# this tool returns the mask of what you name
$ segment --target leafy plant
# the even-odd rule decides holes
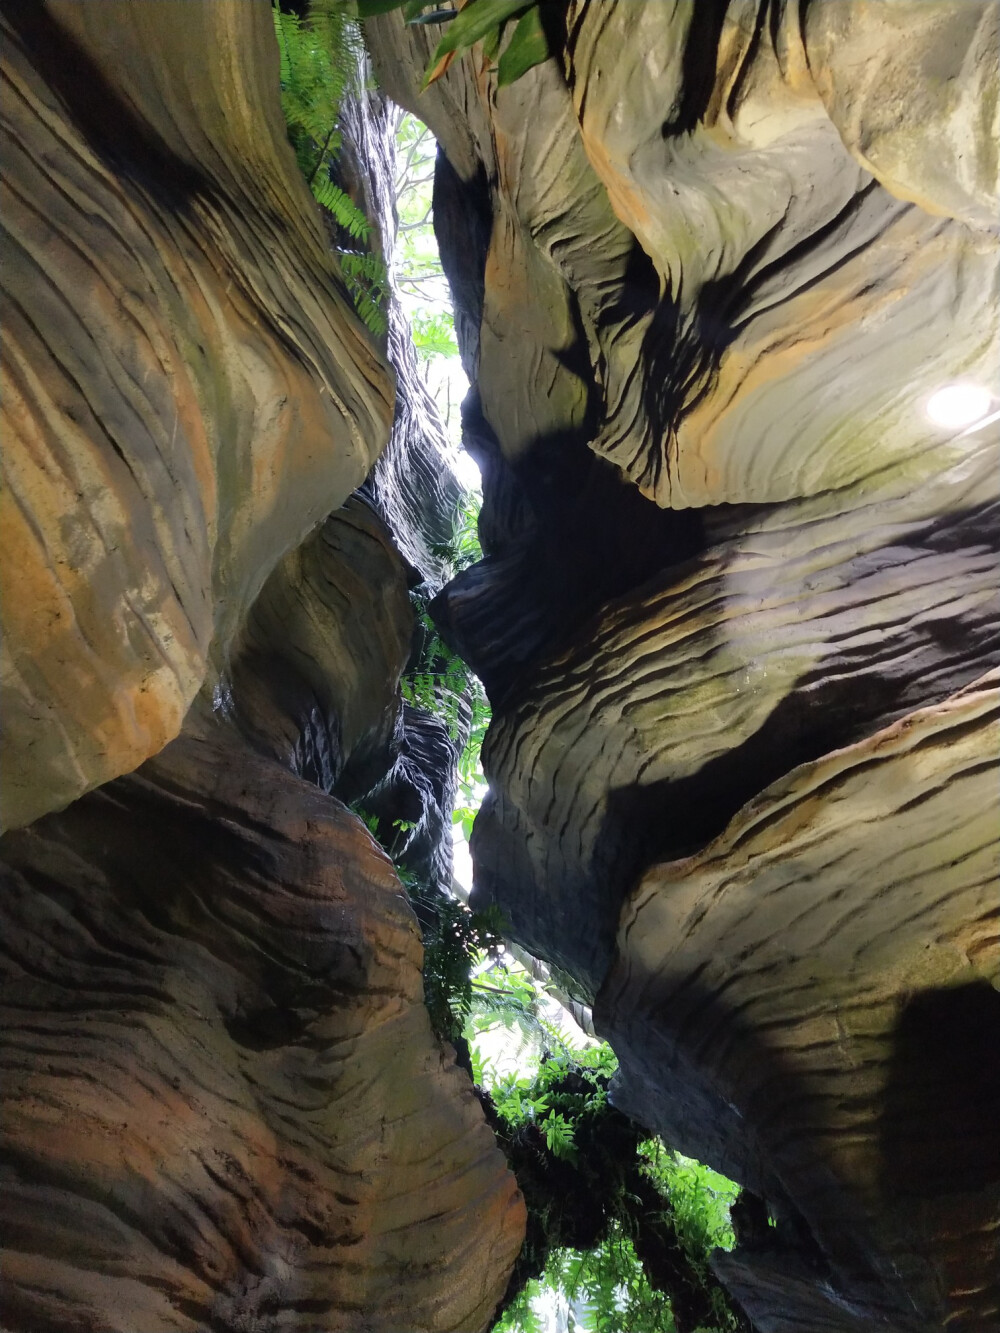
[[[384,333],[387,326],[381,305],[388,281],[383,261],[377,255],[344,250],[338,250],[342,272],[359,314],[369,329],[376,334]]]
[[[424,639],[418,662],[401,680],[401,691],[409,704],[433,713],[445,721],[452,739],[461,743],[457,761],[459,797],[452,817],[469,837],[485,778],[480,761],[481,749],[491,717],[490,705],[482,684],[463,659],[451,651],[438,632],[423,601],[416,596],[418,618],[424,630]],[[482,558],[477,532],[480,497],[467,492],[457,509],[450,541],[430,546],[433,554],[448,561],[456,569],[464,568]]]
[[[498,955],[503,946],[503,920],[495,907],[482,912],[473,912],[457,899],[434,891],[405,874],[403,879],[421,926],[424,945],[424,996],[432,1025],[439,1036],[455,1044],[460,1041],[473,1004],[473,971],[484,958]]]
[[[411,329],[418,358],[426,362],[435,356],[458,357],[458,351],[453,318],[445,312],[438,313],[416,313],[411,320]]]
[[[737,1185],[709,1167],[667,1148],[657,1139],[651,1139],[639,1146],[639,1154],[645,1161],[646,1174],[664,1194],[669,1196],[674,1209],[678,1233],[692,1262],[703,1263],[706,1255],[714,1248],[732,1249],[736,1241],[730,1219],[730,1210],[740,1190]]]
[[[312,0],[306,20],[282,11],[276,2],[272,10],[280,60],[281,100],[289,135],[298,163],[314,197],[347,236],[364,244],[371,234],[371,223],[333,177],[342,140],[337,125],[344,96],[359,90],[362,44],[358,25],[341,0]],[[387,322],[380,307],[388,280],[383,260],[369,252],[337,247],[341,270],[360,317],[374,334],[384,334]]]
[[[479,1040],[502,1029],[520,1037],[516,1048],[508,1048],[508,1058],[513,1058],[518,1069],[536,1062],[541,1051],[568,1051],[562,1031],[545,1016],[542,993],[530,974],[505,954],[498,960],[494,960],[489,967],[475,973],[472,982],[472,1003],[467,1017],[464,1035],[470,1044],[473,1077],[481,1086],[499,1087],[499,1076],[481,1053]]]
[[[617,1062],[605,1044],[572,1051],[563,1042],[562,1049],[546,1052],[534,1073],[518,1073],[496,1080],[491,1090],[493,1126],[522,1188],[529,1212],[526,1241],[494,1333],[523,1333],[534,1326],[532,1302],[543,1288],[557,1291],[568,1305],[584,1315],[587,1329],[693,1333],[697,1329],[731,1333],[748,1328],[745,1319],[731,1304],[709,1268],[708,1254],[717,1243],[733,1244],[727,1208],[737,1188],[709,1169],[666,1151],[610,1103],[607,1090]]]
[[[569,1306],[567,1326],[571,1332],[584,1328],[600,1333],[675,1333],[676,1327],[668,1296],[651,1287],[630,1237],[620,1221],[612,1218],[606,1235],[593,1250],[583,1251],[562,1248],[551,1251],[540,1276],[531,1280],[494,1326],[493,1333],[533,1333],[542,1326],[534,1307],[543,1290],[556,1291]]]
[[[407,24],[447,24],[447,29],[431,58],[423,79],[422,88],[426,88],[444,74],[456,57],[482,42],[484,55],[489,62],[495,62],[509,30],[509,39],[498,66],[498,83],[502,86],[513,82],[534,66],[548,58],[550,51],[542,22],[538,0],[469,0],[457,10],[441,9],[435,0],[358,0],[358,17],[367,18],[401,8]]]
[[[430,546],[432,553],[451,564],[456,571],[464,569],[481,560],[483,555],[478,533],[479,518],[482,500],[480,495],[474,492],[465,492],[460,500],[453,519],[452,532],[448,541]]]

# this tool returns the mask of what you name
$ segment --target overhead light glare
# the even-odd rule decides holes
[[[931,395],[926,406],[927,414],[935,424],[944,428],[958,429],[970,426],[989,414],[992,398],[990,392],[982,386],[971,383],[955,383],[941,388]]]

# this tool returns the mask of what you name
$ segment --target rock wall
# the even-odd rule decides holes
[[[997,6],[956,0],[569,4],[544,8],[555,57],[506,90],[476,50],[417,100],[434,33],[386,16],[368,31],[382,84],[439,136],[435,214],[472,392],[464,412],[467,444],[484,467],[483,560],[437,593],[435,617],[487,683],[496,716],[484,757],[492,788],[475,833],[478,901],[500,903],[520,943],[562,969],[622,1058],[617,1099],[635,1118],[762,1195],[777,1224],[718,1262],[760,1333],[985,1330],[1000,1321],[997,860],[998,425],[943,431],[926,416],[929,395],[956,378],[995,386],[997,362]],[[398,699],[413,628],[408,589],[437,589],[454,492],[398,312],[390,308],[389,365],[353,313],[322,226],[284,137],[269,7],[229,1],[8,4],[4,21],[4,435],[2,867],[4,1326],[12,1330],[471,1329],[486,1327],[523,1235],[524,1210],[465,1077],[432,1035],[420,998],[418,933],[392,868],[341,801],[369,790],[410,821],[429,876],[447,880],[448,736]],[[344,170],[388,234],[388,109],[373,95],[351,113]]]
[[[3,716],[5,750],[19,759],[4,766],[3,824],[17,827],[141,763],[176,735],[195,694],[220,669],[243,617],[274,564],[362,482],[389,435],[393,397],[391,376],[352,310],[304,182],[296,178],[277,95],[277,56],[266,13],[249,20],[233,2],[180,8],[113,0],[107,5],[5,5],[4,391],[3,522],[5,537]]]
[[[433,1034],[422,999],[420,933],[392,865],[344,803],[387,781],[427,859],[450,883],[450,801],[455,751],[440,722],[403,707],[398,686],[415,634],[410,588],[445,575],[429,548],[448,535],[457,494],[431,404],[413,390],[416,366],[400,312],[391,305],[387,360],[355,316],[321,220],[285,140],[270,6],[235,1],[4,5],[4,267],[3,820],[9,831],[0,842],[3,1327],[14,1333],[156,1333],[160,1330],[472,1330],[487,1326],[524,1236],[524,1205],[465,1074]],[[352,109],[352,164],[377,182],[392,143],[386,106],[371,96]]]
[[[622,1060],[618,1100],[644,1124],[763,1195],[778,1226],[718,1265],[761,1332],[986,1329],[999,1325],[1000,1090],[984,1034],[996,1031],[999,981],[997,824],[998,424],[943,430],[926,413],[931,394],[955,380],[996,388],[998,367],[997,6],[977,3],[572,3],[544,10],[554,57],[505,89],[478,48],[422,95],[416,89],[436,37],[389,16],[368,24],[376,66],[389,94],[427,120],[440,142],[434,212],[473,392],[465,408],[466,441],[484,466],[483,562],[448,585],[434,606],[439,621],[484,679],[495,708],[484,757],[491,790],[474,831],[475,901],[499,903],[521,943],[571,976]]]
[[[438,1330],[483,1328],[499,1298],[523,1232],[523,1205],[464,1073],[434,1038],[422,1001],[420,937],[391,865],[357,818],[324,794],[217,729],[180,738],[142,768],[6,839],[2,908],[5,961],[3,1078],[4,1328],[40,1333],[223,1329]]]

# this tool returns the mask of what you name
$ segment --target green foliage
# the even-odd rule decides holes
[[[319,203],[333,215],[341,226],[354,238],[367,242],[371,229],[371,225],[366,217],[343,190],[328,178],[317,178],[311,182],[312,192]],[[380,280],[384,281],[384,265],[377,270]],[[363,257],[379,263],[371,254]],[[346,275],[348,270],[346,264],[342,263],[342,268]],[[343,256],[352,253],[340,251]]]
[[[462,742],[457,761],[459,796],[453,815],[454,822],[469,836],[485,780],[480,761],[481,749],[491,717],[490,706],[482,684],[461,657],[451,651],[438,633],[422,601],[416,598],[418,615],[424,630],[424,641],[419,661],[401,680],[401,690],[408,703],[432,713],[444,721],[453,740]],[[478,536],[479,496],[466,492],[459,504],[450,541],[430,547],[433,553],[459,570],[483,558]]]
[[[608,1087],[617,1064],[611,1049],[601,1043],[583,1051],[569,1049],[563,1041],[561,1049],[547,1053],[534,1072],[521,1071],[496,1080],[491,1089],[497,1133],[522,1188],[528,1208],[527,1237],[514,1276],[517,1293],[495,1326],[494,1333],[525,1333],[538,1325],[533,1305],[543,1290],[556,1291],[569,1311],[569,1327],[601,1332],[659,1333],[675,1329],[675,1315],[688,1328],[699,1327],[705,1333],[734,1333],[747,1327],[713,1276],[707,1258],[714,1246],[733,1244],[727,1212],[737,1188],[711,1170],[665,1149],[609,1103]]]
[[[400,685],[403,696],[409,704],[435,715],[445,723],[452,740],[458,740],[462,730],[463,715],[467,710],[467,694],[470,688],[471,674],[463,659],[452,653],[440,638],[426,610],[421,609],[419,615],[427,631],[426,645],[421,656],[421,664],[402,678]]]
[[[740,1190],[737,1185],[709,1167],[666,1148],[659,1139],[651,1139],[640,1145],[639,1151],[644,1160],[646,1173],[662,1193],[670,1198],[680,1239],[693,1263],[703,1264],[706,1255],[714,1248],[731,1250],[736,1242],[730,1219],[730,1210]]]
[[[501,1029],[520,1037],[516,1049],[508,1047],[507,1056],[516,1060],[518,1069],[536,1061],[542,1050],[566,1052],[568,1048],[560,1030],[546,1018],[543,1008],[543,994],[529,973],[522,967],[505,956],[474,976],[472,983],[472,1002],[463,1034],[470,1043],[473,1077],[478,1084],[495,1090],[501,1078],[481,1053],[480,1039]]]
[[[457,898],[433,889],[401,863],[407,835],[417,827],[413,821],[395,818],[389,825],[356,801],[352,808],[396,865],[397,873],[417,916],[424,945],[423,983],[425,1004],[437,1036],[454,1043],[461,1039],[475,1004],[476,974],[492,961],[497,962],[503,948],[505,923],[498,908],[492,907],[474,913]]]
[[[527,1123],[536,1124],[545,1138],[547,1146],[554,1155],[569,1160],[577,1160],[576,1132],[579,1126],[601,1114],[607,1106],[607,1085],[617,1065],[611,1048],[603,1043],[581,1051],[570,1050],[563,1039],[556,1033],[557,1053],[548,1052],[533,1074],[512,1074],[497,1080],[491,1088],[497,1114],[511,1136]]]
[[[620,1220],[612,1219],[607,1234],[593,1250],[583,1251],[562,1248],[551,1251],[540,1277],[529,1281],[517,1298],[494,1326],[492,1333],[541,1333],[542,1324],[534,1308],[544,1290],[557,1291],[570,1307],[568,1326],[570,1332],[586,1329],[598,1333],[674,1333],[675,1325],[668,1297],[651,1286],[629,1236]],[[575,1311],[582,1313],[582,1322],[578,1322]]]
[[[274,3],[272,10],[279,52],[282,100],[289,136],[302,172],[309,181],[318,174],[321,167],[332,165],[341,146],[337,118],[342,100],[354,84],[358,35],[342,10],[329,4],[312,6],[308,21],[284,12]]]
[[[509,43],[500,58],[497,69],[499,87],[512,84],[531,68],[547,59],[550,53],[539,10],[536,5],[521,14]]]
[[[272,9],[280,59],[281,99],[289,136],[298,164],[317,202],[331,215],[341,229],[357,241],[367,242],[372,226],[362,211],[332,177],[342,142],[337,126],[341,104],[347,93],[357,92],[362,43],[355,19],[341,0],[312,0],[307,20],[283,12],[275,2]],[[381,306],[388,279],[383,261],[373,254],[338,248],[342,272],[356,308],[368,328],[377,335],[385,332],[386,322]]]
[[[461,1038],[473,1004],[473,973],[476,967],[490,956],[496,957],[503,946],[503,921],[497,908],[475,913],[457,899],[433,892],[410,877],[404,881],[421,925],[424,944],[424,996],[432,1025],[439,1036],[454,1043]]]
[[[375,334],[384,333],[387,326],[381,305],[387,285],[387,277],[384,263],[376,254],[339,250],[342,272],[359,314],[368,328]]]
[[[500,85],[514,82],[535,65],[545,60],[550,54],[537,0],[469,0],[460,11],[440,9],[434,0],[358,0],[359,17],[366,18],[401,8],[407,23],[439,23],[448,24],[426,70],[422,85],[425,89],[445,72],[455,57],[468,51],[478,42],[482,42],[487,60],[495,60],[508,29],[513,25],[507,48],[500,60],[497,79]]]
[[[455,336],[453,317],[448,312],[430,313],[416,312],[411,320],[411,329],[418,358],[425,362],[436,356],[458,357],[458,348]]]
[[[484,558],[478,534],[479,518],[482,500],[480,495],[474,492],[465,492],[461,498],[453,520],[451,536],[446,543],[432,545],[430,549],[435,556],[448,562],[456,571],[464,569]]]
[[[481,682],[461,657],[451,651],[439,635],[425,607],[418,600],[418,614],[426,631],[424,646],[418,666],[400,681],[403,695],[411,705],[430,711],[444,720],[453,740],[462,740],[457,765],[459,794],[452,818],[469,838],[485,779],[480,760],[481,749],[491,717],[490,705]],[[483,558],[478,536],[479,496],[467,492],[462,498],[455,516],[451,538],[447,543],[432,545],[431,552],[460,570]]]

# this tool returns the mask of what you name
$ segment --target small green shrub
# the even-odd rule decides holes
[[[580,1328],[651,1333],[673,1330],[677,1319],[688,1329],[699,1327],[711,1333],[736,1333],[749,1327],[713,1276],[708,1260],[712,1248],[733,1243],[727,1212],[737,1188],[709,1169],[665,1149],[609,1103],[608,1090],[617,1062],[605,1044],[572,1051],[562,1042],[562,1049],[547,1052],[534,1072],[521,1072],[496,1080],[491,1089],[498,1138],[520,1183],[529,1212],[526,1239],[508,1298],[494,1333],[528,1333],[536,1324],[532,1303],[543,1289],[559,1291],[566,1302],[587,1314]]]

